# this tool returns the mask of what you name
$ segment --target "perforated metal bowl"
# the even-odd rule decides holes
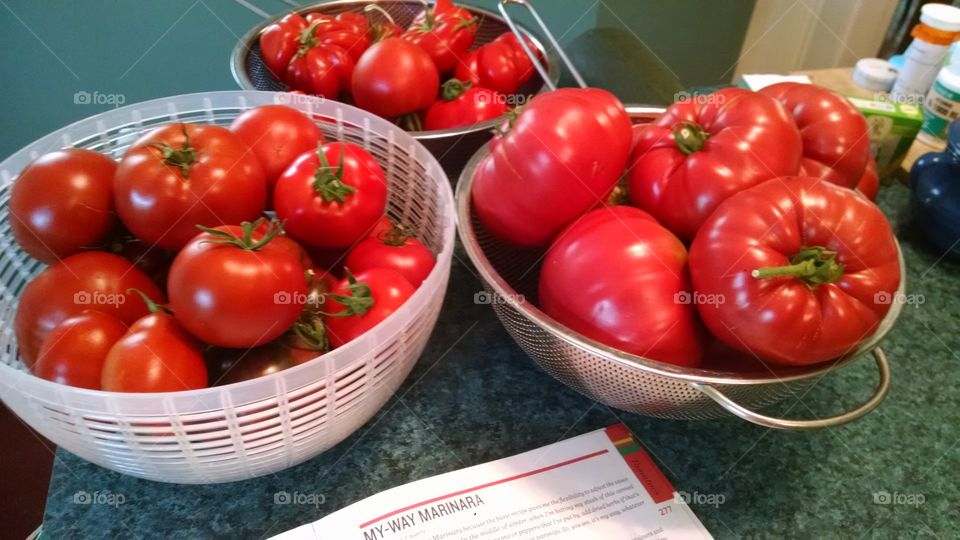
[[[775,428],[800,430],[844,424],[866,414],[881,402],[889,386],[889,368],[884,354],[877,344],[892,327],[903,306],[895,302],[875,333],[856,350],[838,359],[802,368],[773,368],[753,373],[738,373],[678,367],[622,352],[585,337],[560,324],[536,307],[539,270],[544,251],[519,248],[505,244],[489,234],[471,213],[471,185],[475,170],[488,152],[485,146],[472,158],[463,171],[456,189],[459,235],[467,254],[481,277],[492,306],[503,325],[520,346],[549,374],[582,394],[616,408],[641,415],[670,419],[710,419],[733,414],[754,423]],[[764,415],[754,411],[790,396],[801,396],[808,386],[832,370],[850,363],[868,352],[873,353],[879,370],[880,380],[872,396],[856,409],[833,417],[810,420],[789,420]],[[636,124],[649,122],[664,110],[652,107],[627,107]],[[906,279],[902,276],[899,291],[904,292]]]
[[[479,147],[489,140],[493,129],[504,121],[503,117],[467,127],[430,131],[408,132],[435,156],[450,178],[456,178],[466,163]],[[288,87],[274,77],[264,63],[259,46],[259,36],[266,27],[280,19],[281,15],[263,21],[241,38],[231,55],[231,68],[234,78],[241,88],[251,90],[286,91]],[[316,3],[296,9],[297,13],[303,14],[319,12],[334,15],[348,11],[362,11],[368,4],[375,4],[387,11],[401,27],[406,28],[425,8],[419,0],[382,0],[375,2],[367,0],[337,0],[329,2]],[[499,14],[471,6],[463,6],[480,19],[475,41],[474,48],[490,42],[498,36],[511,30],[508,24]],[[519,30],[530,39],[546,61],[549,78],[554,85],[559,79],[558,55],[553,47],[545,48],[541,41],[528,30],[518,25]],[[542,77],[536,74],[514,97],[518,104],[545,88]]]

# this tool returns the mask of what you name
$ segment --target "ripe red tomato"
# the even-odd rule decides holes
[[[48,267],[25,287],[19,301],[14,325],[20,355],[29,367],[36,359],[40,348],[49,333],[66,319],[88,309],[114,315],[125,324],[131,324],[147,313],[147,309],[136,294],[130,293],[128,289],[135,288],[145,293],[152,299],[162,302],[164,298],[158,287],[145,275],[127,260],[119,256],[103,252],[89,251],[70,256]]]
[[[129,330],[110,350],[104,363],[101,384],[103,390],[118,392],[168,392],[198,389],[207,387],[207,370],[201,353],[200,344],[179,325],[173,316],[151,305],[152,313],[136,321]]]
[[[521,85],[522,67],[517,65],[513,48],[503,43],[491,42],[479,48],[477,52],[477,78],[481,86],[503,94],[515,94]]]
[[[459,57],[465,54],[474,41],[478,26],[476,17],[472,16],[468,10],[452,6],[442,11],[426,6],[423,13],[415,19],[402,38],[422,48],[432,59],[439,73],[445,73],[453,69]]]
[[[670,106],[658,119],[638,130],[629,171],[628,190],[633,204],[647,211],[682,240],[690,241],[701,224],[721,202],[733,194],[774,177],[795,174],[799,167],[802,147],[800,134],[790,117],[777,101],[765,95],[738,88],[725,88],[707,96],[682,101]]]
[[[213,226],[257,219],[264,207],[267,193],[267,183],[261,166],[246,144],[226,128],[214,125],[170,124],[150,132],[131,146],[123,157],[114,179],[114,192],[117,214],[129,230],[148,243],[170,249],[179,249],[197,234],[196,225]]]
[[[251,349],[232,349],[215,347],[205,352],[210,386],[220,386],[254,379],[272,374],[306,362],[318,357],[321,353],[317,351],[292,347],[282,339]]]
[[[856,189],[865,195],[869,200],[875,200],[878,194],[879,188],[879,179],[876,162],[872,154],[868,158],[867,165],[863,174],[856,187]]]
[[[355,275],[349,274],[329,296],[326,306],[328,315],[326,322],[328,339],[331,346],[337,348],[355,339],[381,322],[403,305],[415,293],[415,287],[398,272],[392,269],[378,268],[359,273]]]
[[[857,108],[845,98],[825,88],[810,84],[784,82],[765,87],[760,92],[778,100],[793,118],[801,134],[803,154],[798,175],[821,178],[845,187],[855,188],[864,174],[871,151],[866,120]]]
[[[321,44],[305,50],[301,53],[297,53],[289,64],[284,76],[284,81],[293,88],[301,90],[311,94],[333,99],[342,93],[348,91],[354,67],[354,61],[347,53],[346,49],[333,44]]]
[[[727,345],[756,355],[769,362],[787,365],[804,365],[829,360],[850,352],[875,330],[895,299],[901,275],[897,248],[889,222],[874,204],[848,189],[813,177],[777,178],[733,196],[719,206],[699,231],[690,250],[690,270],[695,289],[700,293],[727,299],[715,306],[698,306],[700,315],[713,334]]]
[[[305,34],[301,42],[301,48],[308,48],[323,44],[337,45],[345,50],[355,63],[371,44],[370,25],[368,19],[362,14],[354,12],[344,12],[332,17],[321,13],[311,13],[306,16],[307,23],[314,29],[312,34]]]
[[[524,85],[532,78],[536,71],[532,61],[525,51],[516,35],[509,30],[492,41],[506,45],[512,50],[515,67],[518,77],[520,86]],[[524,41],[537,56],[538,61],[542,59],[539,50],[531,39],[525,36]]]
[[[113,177],[116,170],[116,163],[100,153],[76,148],[67,148],[40,156],[26,167],[12,187],[9,204],[9,223],[14,239],[32,257],[48,264],[88,248],[94,248],[110,230],[113,223]]]
[[[259,42],[261,53],[265,63],[274,76],[278,79],[282,79],[292,58],[298,49],[302,32],[307,28],[307,21],[297,13],[289,13],[278,21],[268,26],[260,35]]]
[[[545,246],[568,224],[595,206],[603,204],[619,179],[629,155],[632,138],[630,120],[623,106],[616,97],[604,90],[565,88],[537,95],[521,111],[507,133],[495,135],[490,145],[490,153],[482,160],[473,179],[472,200],[476,215],[487,230],[503,241],[522,246]]]
[[[439,74],[430,56],[421,48],[400,38],[389,38],[372,45],[358,61],[352,77],[352,95],[358,106],[374,114],[387,118],[394,118],[429,107],[435,99],[439,85]]]
[[[459,57],[453,71],[454,78],[464,82],[469,82],[475,85],[480,85],[480,81],[477,62],[479,49],[475,49],[464,54]]]
[[[280,226],[276,222],[265,232],[257,231],[254,223],[246,222],[239,226],[223,226],[207,230],[191,240],[175,258],[169,276],[170,305],[179,323],[189,332],[206,343],[226,347],[252,347],[264,344],[282,335],[298,317],[305,301],[306,283],[302,262],[285,248],[273,243]]]
[[[395,270],[402,274],[411,284],[418,288],[428,276],[435,265],[435,258],[432,252],[418,240],[409,236],[400,227],[395,227],[380,238],[367,238],[359,242],[349,253],[345,262],[345,266],[354,272],[361,272],[377,268],[387,268]]]
[[[690,285],[686,267],[687,253],[682,243],[647,213],[628,206],[616,206],[594,210],[568,227],[550,247],[545,257],[539,283],[539,297],[543,311],[561,323],[591,339],[632,354],[672,364],[691,367],[699,365],[702,353],[695,307],[686,298],[690,297]]]
[[[395,227],[394,222],[387,216],[385,215],[380,217],[380,218],[367,234],[366,237],[371,238],[382,238]]]
[[[31,368],[33,373],[39,377],[62,384],[89,389],[100,389],[103,366],[109,349],[127,332],[127,326],[115,316],[92,310],[87,310],[63,321],[45,339],[39,353],[37,361]]]
[[[472,85],[470,82],[462,82],[456,79],[452,79],[443,84],[441,91],[441,99],[435,102],[426,113],[423,126],[425,130],[439,130],[472,125],[499,117],[507,113],[508,109],[505,100],[494,91]]]
[[[261,165],[267,181],[269,197],[277,179],[292,162],[301,154],[315,148],[324,142],[323,134],[314,122],[297,110],[281,105],[266,105],[247,110],[231,123],[230,130],[251,149]]]
[[[325,248],[345,248],[351,246],[371,230],[384,213],[386,205],[387,185],[383,171],[374,158],[362,148],[350,143],[326,143],[316,151],[302,154],[278,180],[274,194],[274,202],[277,215],[290,235],[311,246]]]

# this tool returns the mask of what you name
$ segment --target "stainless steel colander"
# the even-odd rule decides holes
[[[738,373],[678,367],[625,353],[585,337],[563,326],[536,307],[537,284],[543,250],[522,249],[502,243],[490,235],[471,213],[471,186],[475,170],[488,151],[485,146],[469,161],[460,178],[456,192],[460,238],[467,254],[481,276],[488,300],[505,328],[516,341],[547,373],[584,395],[618,409],[642,415],[670,419],[710,419],[732,414],[754,423],[774,428],[801,430],[842,424],[863,416],[881,402],[889,388],[889,371],[886,358],[877,344],[892,327],[903,305],[895,302],[875,333],[856,350],[836,360],[802,368],[776,368],[754,373]],[[851,362],[868,352],[874,356],[879,372],[879,382],[872,396],[856,409],[836,416],[811,420],[789,420],[764,415],[754,411],[790,396],[801,396],[808,387],[828,372]],[[627,107],[636,124],[652,121],[663,109],[651,107]],[[902,277],[898,293],[904,293],[906,279]]]

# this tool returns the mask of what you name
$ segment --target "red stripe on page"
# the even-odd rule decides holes
[[[600,451],[595,452],[528,472],[505,478],[429,499],[392,511],[360,525],[359,529],[363,529],[382,520],[404,512],[445,499],[461,495],[508,482],[532,476],[595,457],[606,454],[610,451],[605,449]]]
[[[670,482],[649,456],[642,448],[636,451],[622,457],[654,501],[658,504],[673,498],[674,488]]]

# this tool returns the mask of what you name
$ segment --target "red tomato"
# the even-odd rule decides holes
[[[307,23],[303,17],[295,13],[291,13],[286,15],[277,22],[267,26],[261,34],[259,40],[259,45],[264,62],[277,79],[283,78],[289,63],[298,49],[302,31],[307,28]]]
[[[524,50],[517,36],[513,32],[509,31],[495,38],[492,42],[506,44],[512,51],[516,70],[519,75],[519,85],[521,86],[530,80],[536,72],[533,62]],[[525,36],[524,40],[531,50],[537,55],[537,59],[541,60],[540,52],[532,40]]]
[[[438,11],[426,5],[423,13],[415,19],[407,31],[403,34],[402,38],[422,48],[432,59],[439,73],[445,73],[453,69],[457,62],[458,58],[466,53],[468,48],[473,44],[478,26],[477,19],[464,9],[457,7],[450,7],[442,11]]]
[[[37,361],[32,367],[32,372],[39,377],[62,384],[89,389],[100,389],[103,366],[109,349],[128,331],[126,325],[113,315],[91,310],[87,310],[63,321],[45,339],[39,353]]]
[[[868,159],[871,155],[867,124],[863,114],[845,98],[825,88],[810,84],[784,82],[762,88],[760,92],[778,100],[793,117],[802,137],[803,155],[799,171],[800,175],[820,178],[850,188],[855,188],[863,175]]]
[[[266,202],[267,184],[261,166],[246,144],[224,127],[212,125],[170,124],[150,132],[128,149],[121,162],[114,179],[114,192],[117,214],[131,232],[148,243],[171,249],[179,249],[197,234],[196,225],[213,226],[257,219]]]
[[[703,226],[691,246],[690,267],[694,288],[700,293],[726,299],[715,306],[697,305],[702,319],[714,335],[729,346],[754,354],[767,361],[787,365],[805,365],[832,359],[851,351],[875,330],[895,299],[901,274],[896,243],[888,221],[877,207],[852,191],[813,177],[777,178],[735,195],[720,205]]]
[[[480,81],[478,67],[478,53],[479,49],[470,51],[465,54],[460,56],[454,68],[453,74],[454,78],[463,82],[469,82],[475,85],[480,85]]]
[[[380,218],[367,234],[366,237],[371,238],[384,238],[387,233],[396,227],[394,223],[388,216],[385,215],[380,217]]]
[[[508,109],[505,100],[495,92],[475,86],[468,82],[464,83],[456,79],[452,79],[443,84],[441,91],[442,97],[429,108],[426,114],[423,126],[425,130],[439,130],[472,125],[499,117],[507,113]]]
[[[275,188],[274,201],[277,217],[283,221],[285,228],[290,235],[312,246],[326,248],[347,248],[367,234],[384,213],[386,205],[387,187],[385,176],[378,163],[368,152],[355,144],[334,142],[325,144],[316,152],[305,153],[296,160],[279,179]]]
[[[169,277],[170,305],[178,321],[189,332],[206,343],[226,347],[251,347],[264,344],[282,335],[299,316],[306,298],[306,282],[302,263],[285,248],[273,242],[279,231],[279,224],[275,223],[265,232],[257,231],[254,223],[246,222],[239,226],[224,226],[206,230],[187,244],[174,260]]]
[[[709,95],[676,103],[652,123],[644,125],[638,134],[629,171],[628,190],[633,204],[649,212],[661,223],[684,241],[691,241],[700,225],[722,201],[736,193],[774,177],[796,174],[801,158],[801,137],[793,121],[777,101],[765,95],[738,88],[726,88]]]
[[[513,48],[503,43],[491,42],[477,49],[477,80],[481,86],[503,94],[515,94],[521,85],[521,78],[523,74],[522,67],[517,65]]]
[[[472,184],[472,203],[477,216],[485,228],[501,240],[520,246],[543,246],[549,243],[559,231],[593,207],[602,204],[618,181],[629,155],[632,136],[629,117],[615,96],[601,89],[574,89],[566,88],[537,95],[521,111],[507,133],[495,135],[490,145],[490,152],[479,165]]]
[[[326,321],[328,338],[331,346],[337,348],[355,339],[378,324],[402,306],[415,293],[415,288],[397,270],[378,268],[353,275],[348,273],[348,278],[342,281],[332,294],[328,296],[327,306],[328,314]]]
[[[318,357],[321,353],[317,351],[292,347],[282,339],[251,349],[232,349],[215,347],[205,352],[210,386],[220,386],[254,379],[272,374],[306,362]]]
[[[240,139],[250,147],[263,169],[268,185],[268,195],[272,193],[272,189],[277,179],[292,162],[301,154],[316,148],[325,141],[322,133],[315,123],[299,111],[282,105],[266,105],[247,110],[231,123],[230,130]]]
[[[431,57],[419,47],[399,38],[389,38],[372,45],[357,63],[352,80],[352,95],[358,106],[374,114],[387,118],[394,118],[429,107],[435,99],[439,85],[439,75]]]
[[[381,238],[367,238],[359,242],[349,253],[346,259],[345,266],[354,272],[361,272],[377,268],[389,268],[398,271],[413,285],[418,288],[428,276],[435,265],[435,258],[432,252],[418,240],[409,236],[400,227],[395,227]]]
[[[345,12],[332,17],[328,15],[319,13],[311,13],[306,16],[307,24],[313,27],[313,33],[306,33],[301,41],[301,48],[309,48],[321,44],[332,44],[342,47],[355,63],[371,44],[370,27],[368,19],[362,14],[354,12]]]
[[[88,150],[69,148],[46,154],[36,159],[24,169],[12,187],[9,204],[9,223],[14,239],[30,256],[48,264],[88,248],[94,248],[110,230],[113,223],[113,177],[116,170],[116,163],[104,155]]]
[[[672,364],[691,367],[699,365],[702,355],[695,306],[684,298],[691,298],[689,279],[686,268],[687,253],[682,243],[648,214],[632,207],[618,206],[599,209],[589,213],[566,229],[547,251],[540,277],[539,296],[543,311],[558,321],[585,336],[628,353]]]
[[[321,44],[298,53],[289,64],[283,80],[292,87],[316,95],[333,99],[342,93],[348,90],[354,66],[354,60],[349,56],[344,48],[333,44]]]
[[[145,275],[122,257],[104,252],[90,251],[70,256],[47,268],[25,287],[19,301],[14,326],[20,354],[28,366],[33,365],[42,344],[50,332],[66,319],[87,310],[98,311],[116,316],[125,324],[131,324],[148,312],[136,294],[130,293],[127,289],[136,288],[152,298],[162,302],[164,298],[157,286]]]
[[[168,392],[198,389],[207,387],[207,370],[201,353],[200,344],[180,326],[172,315],[158,310],[140,319],[131,326],[129,330],[109,351],[103,369],[101,384],[103,390],[117,392]]]
[[[868,158],[867,165],[863,174],[856,187],[856,189],[865,195],[869,200],[875,200],[878,194],[879,188],[879,179],[876,162],[872,154]]]

